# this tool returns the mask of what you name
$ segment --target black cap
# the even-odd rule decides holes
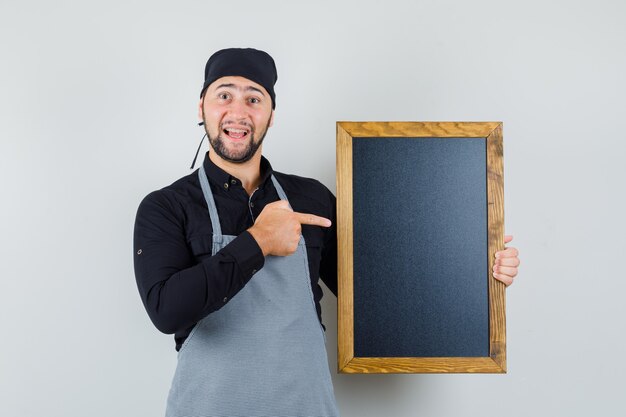
[[[273,58],[265,52],[251,48],[228,48],[215,52],[208,60],[205,67],[205,80],[201,92],[200,97],[202,97],[207,87],[216,80],[225,76],[241,76],[257,83],[264,87],[271,97],[272,101],[272,108],[275,109],[276,102],[275,97],[274,86],[277,80],[277,71]]]

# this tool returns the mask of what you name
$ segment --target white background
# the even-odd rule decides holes
[[[341,2],[205,1],[1,1],[0,6],[0,178],[1,182],[0,415],[8,417],[161,416],[176,362],[173,336],[161,334],[151,324],[138,296],[132,265],[132,233],[137,206],[145,195],[186,175],[202,131],[196,124],[196,107],[206,59],[219,48],[251,46],[268,51],[276,60],[278,71],[276,120],[265,141],[264,152],[277,170],[316,178],[335,191],[335,122],[339,120],[392,121],[504,121],[506,234],[514,234],[522,263],[517,281],[507,292],[508,375],[336,375],[336,298],[327,291],[323,301],[330,364],[339,406],[343,417],[590,415],[624,416],[625,333],[624,214],[626,210],[624,186],[626,63],[626,3],[621,0],[571,1],[345,1]]]

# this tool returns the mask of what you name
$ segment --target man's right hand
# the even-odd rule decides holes
[[[259,245],[265,257],[266,255],[286,256],[295,252],[298,246],[301,233],[301,225],[305,224],[310,225],[315,225],[323,227],[328,227],[332,224],[330,220],[316,215],[296,212],[291,209],[287,201],[281,200],[267,204],[257,218],[255,224],[247,230],[252,235]]]

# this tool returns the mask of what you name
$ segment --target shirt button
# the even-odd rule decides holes
[[[224,183],[224,188],[227,189],[229,188],[229,184],[228,183]]]
[[[227,303],[228,297],[224,297],[223,300],[224,304],[226,301]]]
[[[138,256],[139,255],[142,253],[142,249],[139,249],[137,252]]]
[[[250,202],[250,207],[254,207],[254,203],[252,202]]]
[[[253,276],[257,271],[256,269],[253,269],[252,272]]]
[[[231,184],[235,185],[237,182],[235,179],[232,179],[231,182]]]

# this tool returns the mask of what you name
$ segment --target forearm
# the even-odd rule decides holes
[[[150,277],[144,277],[140,273],[137,279],[153,283],[148,286],[140,286],[140,293],[149,316],[156,327],[162,332],[170,334],[189,327],[211,313],[218,310],[240,291],[251,278],[255,271],[263,267],[263,256],[258,254],[240,255],[244,253],[251,253],[248,247],[253,239],[244,233],[216,254],[191,267],[180,270],[169,275],[166,269],[161,268],[160,277],[155,280],[154,274]],[[159,269],[147,273],[159,274]]]
[[[264,258],[259,246],[248,232],[244,232],[212,256],[210,239],[207,246],[208,253],[203,259],[201,254],[192,252],[187,241],[184,220],[185,216],[176,205],[167,200],[159,193],[151,193],[140,205],[135,222],[134,237],[134,264],[136,281],[140,296],[150,318],[156,327],[164,333],[173,333],[188,328],[209,314],[221,308],[250,280],[254,272],[263,266]]]

